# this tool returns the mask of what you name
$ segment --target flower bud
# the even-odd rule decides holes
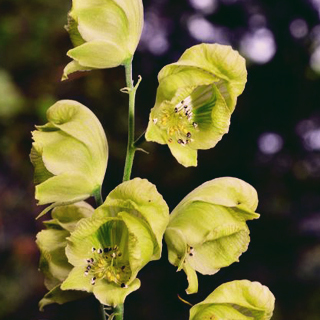
[[[227,319],[248,320],[270,320],[273,314],[275,299],[271,291],[266,286],[262,285],[258,282],[251,282],[247,280],[239,280],[226,283],[223,284],[216,289],[203,301],[193,306],[190,310],[190,316],[189,320],[199,320],[210,319],[223,320]]]
[[[63,80],[67,79],[69,74],[76,71],[86,71],[94,69],[112,68],[124,64],[132,59],[134,53],[139,42],[143,26],[143,9],[142,0],[112,0],[108,1],[100,0],[73,0],[72,8],[69,13],[67,30],[75,47],[74,49],[69,50],[67,55],[74,60],[66,66],[63,76]]]
[[[40,257],[39,269],[45,275],[45,286],[49,291],[39,303],[40,310],[42,310],[46,305],[54,303],[62,304],[74,300],[79,299],[85,296],[84,292],[68,291],[62,291],[60,288],[61,283],[65,280],[72,269],[72,265],[69,264],[65,253],[65,249],[67,245],[67,239],[70,235],[70,232],[74,230],[77,223],[83,218],[91,216],[94,210],[90,205],[84,202],[79,202],[75,204],[54,208],[52,212],[52,220],[46,221],[44,222],[47,228],[38,233],[36,242],[39,248],[41,254]]]
[[[258,201],[257,194],[254,188],[245,182],[239,179],[228,177],[223,177],[209,181],[201,185],[186,196],[173,211],[170,216],[170,221],[165,234],[165,238],[168,248],[168,256],[170,263],[178,267],[179,272],[182,268],[187,276],[189,284],[187,291],[188,294],[197,292],[198,288],[198,283],[196,271],[206,275],[213,275],[221,269],[237,261],[240,255],[247,250],[250,239],[246,220],[257,219],[260,215],[254,212],[257,206]]]
[[[66,251],[68,260],[74,267],[67,278],[61,286],[62,290],[80,290],[90,292],[104,305],[116,306],[123,303],[127,295],[136,290],[140,287],[140,280],[136,278],[139,271],[151,260],[159,259],[161,251],[161,241],[169,219],[168,207],[154,186],[146,180],[137,178],[123,183],[110,193],[103,205],[96,209],[91,218],[81,220],[76,229],[71,235]]]
[[[217,44],[201,44],[188,49],[177,62],[166,66],[161,70],[158,76],[159,84],[155,105],[151,112],[148,127],[146,133],[146,140],[168,145],[171,152],[178,162],[186,167],[197,165],[197,149],[208,149],[214,147],[224,134],[228,132],[231,114],[234,110],[237,99],[244,89],[247,74],[244,59],[235,51],[231,47]]]
[[[99,192],[103,181],[106,169],[108,157],[108,149],[107,140],[103,129],[99,121],[93,113],[83,105],[75,101],[69,100],[61,100],[49,108],[47,112],[48,123],[42,126],[36,126],[37,130],[32,132],[34,142],[33,142],[30,156],[31,161],[35,168],[34,179],[36,185],[35,192],[35,197],[40,205],[51,203],[53,204],[48,208],[65,204],[77,202],[85,199]],[[49,210],[46,209],[40,216]]]

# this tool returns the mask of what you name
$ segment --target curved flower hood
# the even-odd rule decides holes
[[[140,39],[143,26],[143,5],[141,0],[73,0],[72,8],[69,14],[68,20],[68,24],[66,28],[75,47],[74,49],[69,50],[67,55],[74,60],[68,64],[64,70],[63,79],[67,79],[69,74],[78,71],[86,71],[94,69],[112,68],[124,64],[132,59],[134,53]]]
[[[273,314],[275,299],[271,291],[266,286],[262,285],[258,282],[251,282],[247,280],[239,280],[226,283],[223,284],[216,289],[203,301],[193,306],[190,310],[190,316],[189,320],[199,320],[210,319],[223,320],[227,319],[248,320],[270,320]]]
[[[69,100],[61,100],[49,108],[47,112],[48,123],[42,126],[36,126],[37,130],[32,132],[34,142],[33,142],[30,156],[31,161],[35,168],[34,175],[34,180],[36,185],[35,192],[35,197],[40,205],[52,203],[41,215],[48,211],[48,209],[52,207],[83,200],[99,192],[103,181],[107,165],[108,157],[108,145],[105,133],[99,121],[93,113],[85,106],[75,101]]]

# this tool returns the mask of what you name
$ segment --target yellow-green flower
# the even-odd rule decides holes
[[[166,66],[161,70],[158,76],[159,84],[155,105],[151,112],[148,127],[146,133],[146,140],[168,145],[171,152],[178,162],[187,167],[197,165],[197,149],[208,149],[214,147],[224,134],[228,132],[231,114],[234,110],[238,96],[243,92],[247,76],[245,61],[240,55],[229,46],[214,44],[201,44],[188,49],[177,62]]]
[[[84,297],[86,294],[82,292],[72,291],[62,291],[60,287],[61,283],[66,279],[73,266],[68,262],[65,252],[67,244],[67,239],[70,235],[70,232],[75,231],[76,225],[81,219],[90,217],[94,210],[90,205],[84,202],[79,202],[71,205],[57,207],[52,210],[52,220],[45,221],[46,229],[38,232],[36,242],[40,251],[40,259],[39,268],[45,277],[45,287],[49,290],[39,303],[40,310],[43,310],[44,307],[49,304],[56,303],[61,304]]]
[[[36,126],[37,130],[32,132],[34,142],[33,142],[30,156],[31,161],[35,168],[34,175],[34,180],[36,185],[35,192],[35,197],[40,205],[52,203],[49,208],[60,205],[77,202],[83,200],[100,192],[107,165],[108,157],[108,145],[105,133],[99,121],[93,113],[85,106],[75,101],[69,100],[60,100],[48,109],[47,114],[48,123],[42,126]]]
[[[142,0],[72,0],[72,8],[69,13],[67,29],[75,48],[68,51],[67,55],[74,60],[65,67],[63,76],[63,80],[68,78],[68,75],[76,71],[87,71],[93,69],[97,69],[110,68],[122,65],[131,60],[139,42],[143,26],[143,7]]]
[[[127,295],[136,290],[140,287],[140,280],[136,278],[139,271],[149,262],[161,258],[162,238],[169,220],[169,211],[165,202],[154,186],[146,180],[137,178],[121,184],[110,193],[103,205],[96,209],[92,217],[80,221],[75,231],[71,233],[66,251],[68,260],[74,267],[61,286],[61,290],[76,290],[92,292],[99,301],[105,305],[116,306],[123,303]]]
[[[193,306],[190,310],[190,316],[189,320],[203,320],[207,319],[224,320],[228,319],[237,320],[270,320],[273,314],[275,299],[271,291],[266,286],[262,285],[258,282],[251,282],[247,280],[239,280],[226,283],[223,284],[216,289],[203,301]]]
[[[187,276],[189,285],[187,289],[187,294],[196,293],[198,289],[198,283],[196,271],[202,274],[208,275],[212,275],[219,271],[222,267],[226,267],[235,262],[239,261],[239,256],[247,250],[250,239],[249,232],[246,221],[259,218],[259,214],[255,213],[258,202],[257,194],[254,188],[245,182],[239,179],[227,177],[212,180],[201,185],[186,196],[173,211],[170,216],[170,221],[164,237],[168,247],[168,257],[171,264],[178,267],[178,271],[183,269]]]

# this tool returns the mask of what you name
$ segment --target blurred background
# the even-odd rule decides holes
[[[320,0],[144,0],[145,12],[145,25],[141,41],[134,59],[134,78],[141,74],[143,79],[137,94],[136,135],[140,135],[146,128],[150,109],[154,104],[157,85],[157,74],[164,65],[176,61],[187,47],[203,42],[227,44],[240,51],[247,59],[248,82],[232,117],[230,131],[214,149],[199,152],[197,168],[184,168],[172,157],[167,147],[150,143],[142,145],[151,154],[137,153],[132,176],[140,176],[154,183],[172,210],[185,195],[203,182],[222,176],[238,177],[253,185],[258,191],[260,220],[249,222],[251,237],[250,249],[240,257],[240,262],[223,269],[214,276],[199,276],[200,293],[190,296],[185,295],[186,278],[183,272],[178,273],[168,262],[166,247],[160,261],[150,263],[140,273],[142,288],[128,297],[125,306],[125,319],[150,319],[157,320],[188,319],[189,307],[178,300],[177,293],[194,304],[201,301],[219,285],[228,281],[246,279],[259,281],[269,287],[276,297],[274,320],[320,320],[320,78]],[[38,302],[46,292],[42,276],[37,269],[39,254],[34,241],[37,232],[43,227],[42,222],[34,220],[41,209],[34,203],[33,170],[28,157],[31,146],[31,132],[36,124],[46,123],[45,112],[58,99],[75,99],[92,109],[104,125],[109,142],[110,156],[103,192],[105,196],[121,182],[125,156],[127,127],[127,96],[118,91],[125,86],[123,68],[76,74],[68,81],[60,83],[63,68],[69,61],[66,53],[72,46],[64,27],[71,1],[15,0],[0,0],[0,259],[0,320],[63,320],[100,319],[98,304],[91,298],[59,306],[50,305],[42,313],[38,311]]]

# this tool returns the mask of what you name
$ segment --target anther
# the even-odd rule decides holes
[[[121,288],[127,288],[128,287],[125,283],[121,283]]]
[[[91,259],[86,259],[87,264],[88,263],[91,263]]]
[[[114,258],[116,257],[116,253],[114,251],[112,254],[113,259]]]
[[[88,276],[88,271],[85,271],[84,274],[86,276]]]
[[[110,251],[111,250],[108,246],[108,248],[104,248],[104,252],[106,253]]]
[[[91,266],[89,264],[86,269],[89,270],[91,269]]]
[[[191,252],[190,251],[189,256],[193,256],[193,253]]]
[[[158,119],[156,118],[155,119],[154,117],[153,122],[155,125],[158,121]]]
[[[93,252],[96,250],[93,246],[92,251]]]
[[[113,250],[117,250],[118,248],[118,246],[116,244],[113,248]]]
[[[124,270],[125,268],[125,266],[121,266],[121,270]]]
[[[198,127],[198,124],[195,122],[193,122],[193,127],[196,128]]]
[[[169,138],[168,141],[170,144],[172,142],[172,138]]]
[[[191,138],[191,133],[189,132],[185,135],[189,138]]]
[[[179,112],[178,111],[178,108],[176,106],[174,109],[175,113]]]
[[[182,139],[178,139],[177,142],[180,144],[184,144],[183,140]]]
[[[101,248],[97,250],[98,254],[101,254],[103,251]]]

